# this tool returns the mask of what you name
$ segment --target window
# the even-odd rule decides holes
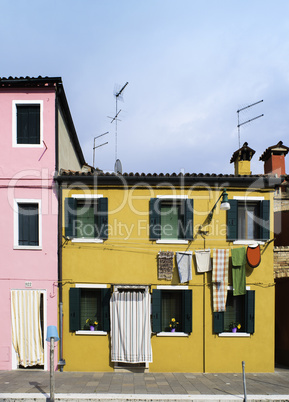
[[[154,198],[150,200],[150,240],[174,241],[185,240],[193,240],[194,236],[193,229],[193,200],[191,199],[171,198],[167,197]]]
[[[13,104],[14,107],[13,112],[13,146],[42,146],[42,101],[14,101]]]
[[[76,331],[89,330],[86,323],[87,318],[98,322],[98,331],[104,331],[108,332],[110,329],[109,306],[110,300],[110,289],[106,288],[88,288],[84,287],[82,288],[77,287],[73,288],[70,288],[69,295],[70,321],[70,331]]]
[[[65,198],[65,237],[86,241],[91,241],[94,239],[99,239],[103,240],[108,238],[108,199],[97,196],[86,198],[75,197]]]
[[[40,200],[15,200],[15,207],[14,211],[15,215],[14,222],[14,248],[41,248],[41,238],[40,234],[41,220],[41,213],[40,209],[41,207]]]
[[[247,290],[246,295],[240,296],[233,296],[233,292],[229,289],[227,299],[226,308],[226,312],[215,312],[213,317],[214,323],[214,333],[221,333],[228,332],[232,333],[231,324],[234,323],[239,323],[241,327],[239,332],[252,334],[254,333],[255,311],[255,291]]]
[[[258,200],[253,198],[251,199],[244,199],[236,200],[238,199],[229,200],[230,206],[230,210],[227,211],[227,241],[250,240],[256,240],[265,241],[270,238],[270,203],[266,200]]]
[[[170,323],[172,318],[175,318],[178,323],[176,330],[176,332],[188,333],[192,333],[192,290],[176,290],[170,289],[166,290],[162,289],[153,289],[152,304],[152,322],[153,332],[157,333],[162,332],[170,332]]]

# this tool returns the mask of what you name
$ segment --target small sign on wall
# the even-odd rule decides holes
[[[32,286],[32,282],[28,281],[25,282],[25,287],[27,288],[31,288]]]

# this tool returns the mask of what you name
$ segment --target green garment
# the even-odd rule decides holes
[[[237,296],[246,294],[246,251],[245,247],[240,247],[242,248],[232,249],[231,254],[232,252],[232,264],[233,268],[232,269],[233,291],[233,296]]]

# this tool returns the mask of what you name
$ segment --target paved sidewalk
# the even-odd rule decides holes
[[[111,401],[115,400],[122,401],[203,401],[207,400],[222,401],[242,401],[244,397],[243,388],[242,373],[235,374],[169,373],[114,373],[55,372],[55,401]],[[49,401],[50,389],[50,372],[28,370],[30,371],[0,371],[0,401]],[[251,401],[271,400],[278,401],[289,401],[289,369],[276,369],[274,373],[266,373],[246,374],[247,399]]]

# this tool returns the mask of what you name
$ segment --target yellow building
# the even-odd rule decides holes
[[[110,174],[97,170],[92,173],[64,171],[58,179],[62,196],[63,236],[60,275],[60,304],[63,308],[63,331],[62,352],[66,363],[64,371],[110,371],[123,369],[146,370],[152,372],[240,372],[242,361],[246,361],[246,372],[272,372],[274,368],[274,299],[273,252],[273,194],[277,179],[264,176],[241,175],[151,174]],[[244,160],[244,153],[237,153],[234,158]],[[246,261],[246,254],[252,252],[252,256],[248,256],[251,266]],[[237,332],[233,332],[233,322],[238,326]],[[247,160],[250,164],[252,155],[247,153]]]

